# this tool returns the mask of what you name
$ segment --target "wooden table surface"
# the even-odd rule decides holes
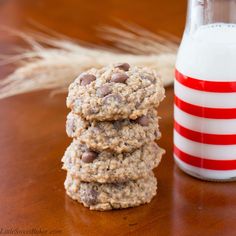
[[[160,108],[162,138],[159,144],[168,151],[161,164],[155,172],[159,182],[158,194],[150,204],[131,209],[106,212],[94,212],[71,200],[65,194],[63,183],[66,173],[61,170],[61,158],[65,149],[70,142],[65,133],[65,119],[68,112],[65,106],[65,95],[60,95],[51,99],[48,92],[39,92],[10,98],[0,101],[0,216],[0,233],[9,230],[41,230],[41,235],[116,235],[199,235],[203,236],[218,235],[224,236],[236,235],[236,183],[213,183],[200,181],[184,174],[175,167],[172,156],[173,102],[173,88],[168,88],[166,92],[166,98]],[[116,25],[114,18],[137,23],[155,32],[164,31],[180,37],[184,28],[186,6],[186,2],[182,0],[159,1],[155,0],[105,0],[101,1],[95,0],[0,0],[0,24],[23,30],[32,20],[69,36],[102,45],[104,42],[95,35],[95,26],[105,24]],[[19,44],[18,40],[9,37],[1,31],[0,36],[0,54],[7,52],[13,47]],[[0,67],[0,73],[1,79],[13,69],[9,66]]]

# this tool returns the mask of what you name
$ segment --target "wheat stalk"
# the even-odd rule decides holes
[[[100,32],[103,38],[112,42],[117,49],[123,49],[123,53],[106,48],[96,48],[93,46],[87,46],[64,37],[58,34],[51,35],[47,33],[31,31],[24,33],[13,30],[9,32],[20,37],[28,43],[30,47],[28,50],[24,49],[19,49],[16,55],[9,57],[2,57],[0,64],[15,63],[20,63],[20,66],[11,74],[0,82],[0,99],[19,94],[46,89],[52,89],[54,93],[57,92],[66,91],[69,84],[82,72],[92,67],[99,68],[111,63],[126,62],[140,66],[146,66],[157,70],[164,82],[165,87],[173,82],[173,73],[176,54],[177,44],[171,39],[157,35],[135,25],[124,24],[124,29],[119,29],[111,27],[101,27]]]

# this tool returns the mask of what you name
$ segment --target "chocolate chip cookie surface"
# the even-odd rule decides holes
[[[89,149],[84,145],[80,144],[79,140],[74,140],[70,146],[67,149],[63,158],[62,157],[63,165],[63,169],[67,170],[72,175],[76,177],[82,181],[89,182],[109,183],[114,182],[121,182],[129,180],[135,180],[147,176],[151,170],[158,166],[165,151],[159,147],[155,142],[151,142],[143,146],[139,149],[137,149],[131,153],[122,153],[120,154],[103,151],[99,153],[93,151]]]
[[[136,180],[118,183],[106,183],[102,184],[93,182],[93,183],[82,182],[77,178],[73,176],[68,172],[67,177],[65,183],[65,188],[67,193],[71,198],[80,202],[85,206],[90,208],[92,210],[98,210],[103,211],[108,210],[125,208],[137,206],[146,203],[150,202],[153,197],[155,196],[157,188],[157,182],[152,172],[148,173],[150,174],[144,178]]]
[[[74,113],[78,114],[88,120],[97,120],[101,121],[106,120],[132,119],[136,119],[141,116],[147,114],[148,110],[158,107],[160,101],[164,98],[164,90],[162,82],[155,71],[148,68],[143,68],[135,66],[131,66],[126,63],[117,65],[112,65],[99,69],[92,69],[79,75],[69,87],[69,93],[67,99],[67,106],[72,109]]]
[[[89,147],[95,150],[102,151],[104,150],[111,151],[118,153],[125,152],[130,152],[136,149],[141,147],[145,143],[150,142],[156,139],[160,138],[161,135],[158,129],[158,119],[157,112],[154,110],[148,112],[146,116],[142,116],[135,120],[130,120],[128,119],[111,122],[112,121],[105,121],[101,122],[93,121],[89,122],[84,119],[78,115],[71,112],[67,117],[66,128],[67,133],[69,137],[75,138],[79,137],[81,142],[85,144]]]

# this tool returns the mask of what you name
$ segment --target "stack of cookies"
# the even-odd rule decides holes
[[[68,136],[73,138],[73,141],[67,149],[62,160],[63,162],[63,168],[67,170],[67,177],[65,183],[65,188],[68,195],[93,210],[106,210],[131,207],[150,202],[156,193],[157,183],[152,171],[159,163],[164,152],[155,142],[160,136],[158,125],[158,117],[156,109],[161,101],[164,97],[164,89],[161,81],[155,72],[147,68],[132,66],[125,63],[105,67],[101,69],[92,69],[79,75],[69,87],[69,93],[67,99],[67,105],[71,110],[67,118],[66,128]]]

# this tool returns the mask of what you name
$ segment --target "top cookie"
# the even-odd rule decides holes
[[[141,116],[147,114],[148,110],[155,108],[159,105],[159,103],[164,97],[164,88],[161,80],[157,75],[155,71],[145,67],[143,68],[135,66],[131,66],[126,63],[121,64],[112,65],[99,69],[91,69],[79,75],[69,87],[69,93],[67,99],[67,106],[73,110],[73,112],[80,115],[87,120],[97,120],[102,121],[107,120],[132,119],[136,119]]]

